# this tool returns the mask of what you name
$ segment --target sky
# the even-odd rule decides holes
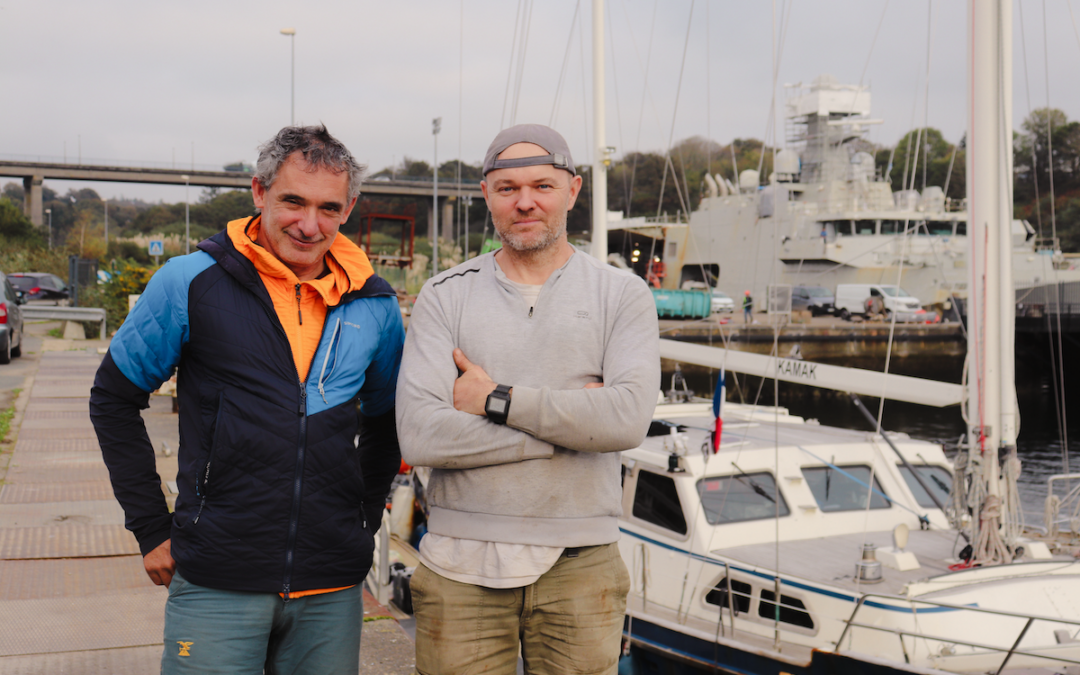
[[[550,123],[565,135],[578,165],[592,162],[592,3],[588,0],[413,0],[397,1],[279,0],[165,3],[125,0],[0,0],[0,159],[119,164],[212,169],[237,161],[255,162],[258,145],[290,122],[292,46],[295,50],[295,122],[323,123],[375,172],[409,157],[432,162],[436,151],[432,118],[443,118],[436,148],[440,162],[453,158],[476,164],[499,129],[516,122]],[[671,142],[699,134],[725,144],[736,138],[765,138],[773,94],[774,25],[779,56],[775,92],[781,107],[792,85],[829,73],[842,83],[870,86],[874,118],[885,119],[868,134],[873,143],[892,146],[909,129],[928,123],[955,143],[965,131],[966,0],[606,0],[606,137],[617,158],[629,151],[663,151]],[[1014,127],[1033,109],[1049,104],[1080,120],[1080,41],[1073,15],[1080,14],[1080,0],[1015,0],[1014,5]],[[184,200],[184,187],[49,181],[54,190],[90,186],[104,196],[172,202]],[[295,28],[295,38],[280,34],[283,28]]]

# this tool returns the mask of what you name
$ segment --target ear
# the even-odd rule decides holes
[[[252,177],[252,195],[255,208],[262,210],[265,204],[266,189],[262,185],[257,177]]]
[[[341,220],[341,225],[345,224],[348,220],[358,200],[358,195],[352,199],[348,206],[344,209]]]
[[[570,190],[570,194],[567,208],[568,212],[575,204],[582,185],[582,177],[579,175],[575,175],[572,179],[569,186]]]
[[[481,190],[486,203],[490,212],[491,209],[490,202],[488,191],[488,186],[486,180],[482,180],[480,184]]]

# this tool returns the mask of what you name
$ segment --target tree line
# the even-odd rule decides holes
[[[631,152],[614,161],[608,170],[608,207],[629,217],[685,214],[696,209],[707,190],[706,173],[737,181],[739,171],[759,168],[763,184],[768,181],[775,149],[756,139],[737,139],[726,145],[696,135],[676,143],[669,152]],[[1014,134],[1015,217],[1027,219],[1045,237],[1057,234],[1065,251],[1080,252],[1080,124],[1056,109],[1033,110]],[[110,248],[106,253],[103,244],[105,203],[95,189],[83,188],[62,194],[43,186],[44,208],[51,210],[52,244],[86,257],[146,259],[145,250],[114,241],[139,235],[184,236],[185,205],[109,198]],[[889,181],[894,191],[935,185],[945,188],[948,199],[961,200],[965,194],[965,138],[951,143],[935,128],[910,130],[894,147],[877,147],[865,142],[855,148],[872,153],[879,177]],[[218,232],[230,220],[254,214],[249,190],[206,189],[188,208],[191,237],[194,242]],[[416,197],[365,197],[362,190],[361,200],[341,232],[355,240],[367,213],[407,214],[415,218],[418,252],[430,255],[428,233],[430,200]],[[31,227],[22,214],[23,191],[21,184],[10,182],[0,190],[0,237],[46,244],[46,234]],[[482,234],[493,235],[484,200],[474,199],[468,211],[455,203],[455,235],[462,235],[461,222],[467,220],[472,240],[469,251],[477,252]],[[582,193],[567,220],[572,236],[586,236],[591,229],[592,167],[579,166],[583,181]],[[429,180],[433,169],[426,161],[405,156],[399,163],[370,173],[368,181],[415,178]],[[481,180],[481,164],[451,160],[439,164],[439,180],[473,182]],[[1051,178],[1055,195],[1051,205]]]

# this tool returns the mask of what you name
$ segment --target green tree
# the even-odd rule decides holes
[[[875,154],[875,163],[881,176],[889,180],[894,192],[913,187],[920,191],[927,186],[949,187],[947,197],[961,200],[965,195],[965,154],[962,143],[957,147],[945,140],[941,132],[933,128],[911,130],[898,142],[894,149],[880,147]]]

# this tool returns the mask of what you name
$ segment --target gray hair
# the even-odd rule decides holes
[[[350,201],[358,195],[367,167],[357,162],[345,146],[330,134],[324,125],[303,127],[291,126],[281,129],[275,137],[260,146],[255,176],[264,189],[271,187],[282,164],[295,152],[301,152],[305,161],[311,169],[325,168],[335,173],[348,172],[348,197]]]

